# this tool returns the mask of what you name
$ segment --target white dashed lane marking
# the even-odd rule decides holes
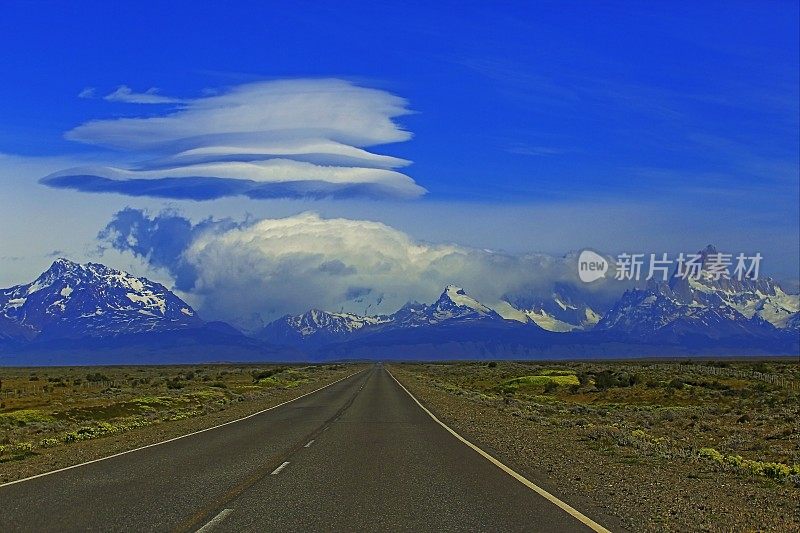
[[[232,509],[224,509],[218,514],[210,521],[197,531],[197,533],[206,533],[213,530],[224,518],[234,510]]]
[[[289,466],[289,461],[285,461],[273,471],[272,470],[271,475],[276,475],[280,473],[288,464]]]

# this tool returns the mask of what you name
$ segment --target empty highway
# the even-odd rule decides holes
[[[586,531],[603,529],[542,495],[457,438],[422,409],[380,364],[281,406],[237,422],[111,458],[0,487],[0,531],[519,531]]]

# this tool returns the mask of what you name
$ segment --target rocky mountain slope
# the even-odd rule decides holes
[[[714,276],[708,269],[708,255],[717,253],[716,249],[710,246],[700,253],[703,266],[697,277],[671,277],[669,282],[651,282],[644,288],[627,291],[598,323],[597,330],[607,330],[621,335],[645,338],[694,335],[717,339],[734,336],[760,336],[769,337],[779,333],[792,334],[792,330],[797,331],[799,296],[785,293],[779,285],[770,278],[737,280]]]
[[[0,316],[4,322],[11,324],[29,338],[52,338],[103,337],[124,334],[174,330],[201,326],[203,322],[189,305],[161,285],[96,263],[80,264],[58,258],[51,267],[30,283],[0,290]]]
[[[97,263],[80,264],[64,259],[59,259],[32,282],[0,290],[0,364],[110,364],[264,360],[274,359],[287,360],[296,359],[298,354],[285,350],[278,350],[245,336],[227,323],[203,321],[191,306],[162,285]]]

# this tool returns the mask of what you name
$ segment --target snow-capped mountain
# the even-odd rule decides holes
[[[228,360],[243,361],[294,360],[301,357],[297,352],[284,348],[277,349],[257,340],[245,336],[227,323],[203,321],[188,304],[160,284],[96,263],[79,264],[59,258],[33,282],[0,290],[0,365],[144,364],[191,363]]]
[[[652,283],[646,288],[627,291],[622,297],[597,325],[597,330],[609,330],[636,337],[697,334],[713,338],[742,335],[767,334],[775,330],[774,326],[757,316],[748,318],[735,309],[722,303],[711,305],[694,305],[683,303],[669,285]]]
[[[287,315],[269,324],[257,336],[277,344],[300,345],[319,345],[330,342],[340,341],[379,331],[411,329],[436,326],[441,324],[495,321],[504,322],[505,320],[497,311],[481,303],[467,294],[462,288],[454,285],[448,285],[437,300],[430,305],[410,302],[391,315],[364,316],[347,313],[332,313],[313,309],[301,315]]]
[[[429,350],[428,357],[446,357],[450,353],[514,356],[551,353],[556,349],[565,354],[595,354],[607,349],[618,355],[629,348],[640,355],[642,348],[656,354],[666,353],[732,352],[742,350],[752,353],[793,353],[798,340],[790,334],[798,328],[798,296],[785,293],[773,280],[741,281],[715,279],[704,270],[698,280],[675,278],[669,283],[650,283],[646,288],[627,291],[603,316],[585,301],[589,296],[574,287],[557,287],[547,298],[534,294],[506,296],[499,304],[487,305],[470,296],[460,287],[449,284],[433,304],[410,302],[391,315],[369,316],[313,310],[298,316],[286,316],[270,324],[261,332],[260,337],[273,343],[303,348],[324,349],[321,353],[347,357],[349,353],[376,356],[381,353],[394,357],[412,357],[407,350]],[[710,247],[703,254],[716,252]]]
[[[456,320],[461,321],[496,320],[503,320],[503,317],[494,310],[466,294],[463,288],[453,285],[448,285],[438,299],[432,305],[408,304],[389,317],[393,327],[415,327],[436,325],[444,322]]]
[[[268,325],[258,333],[258,337],[266,339],[279,344],[293,345],[306,344],[318,345],[342,339],[360,330],[389,322],[390,318],[386,316],[364,316],[348,313],[334,313],[313,309],[299,315],[286,315]]]
[[[723,279],[715,280],[704,270],[699,279],[675,280],[670,287],[681,303],[696,306],[716,306],[722,304],[734,309],[747,318],[757,317],[780,329],[787,328],[793,316],[797,316],[800,305],[800,296],[788,294],[775,282],[769,278],[754,280],[734,280]]]
[[[259,340],[247,337],[225,323],[205,323],[188,304],[160,284],[97,263],[79,264],[60,258],[33,282],[0,290],[0,364],[72,364],[76,361],[92,363],[175,362],[234,360],[292,360],[307,358],[395,357],[400,358],[451,358],[573,356],[723,353],[797,353],[800,328],[797,296],[785,293],[773,280],[743,281],[716,279],[704,271],[697,280],[674,278],[668,283],[651,283],[645,288],[626,292],[598,322],[599,315],[587,302],[579,288],[557,288],[547,297],[509,295],[499,304],[487,305],[470,296],[464,289],[450,284],[432,304],[410,302],[391,315],[367,316],[311,310],[298,316],[283,316],[258,333]]]
[[[5,324],[11,338],[42,339],[92,337],[106,337],[125,334],[174,330],[201,326],[203,322],[189,305],[161,285],[97,263],[80,264],[64,259],[57,259],[52,266],[31,283],[0,290],[0,324]]]
[[[510,320],[516,320],[523,323],[534,323],[545,330],[557,332],[566,332],[592,329],[601,319],[601,314],[580,299],[580,295],[575,294],[575,290],[568,287],[556,287],[549,297],[545,298],[534,295],[525,296],[521,295],[511,295],[493,307],[503,317]]]
[[[718,253],[712,245],[701,251],[703,267],[698,278],[672,277],[669,282],[650,282],[646,288],[629,290],[598,323],[597,329],[614,331],[640,337],[674,335],[701,335],[711,338],[748,335],[753,336],[770,335],[777,329],[782,330],[797,326],[798,296],[785,293],[778,284],[768,278],[756,280],[717,279],[706,269],[709,255]]]

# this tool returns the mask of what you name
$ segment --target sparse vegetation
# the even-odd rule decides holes
[[[399,377],[434,407],[450,414],[449,422],[474,435],[481,422],[481,433],[494,449],[517,450],[509,459],[516,463],[530,461],[537,470],[558,471],[561,479],[577,480],[578,493],[585,494],[594,486],[597,498],[623,508],[630,499],[629,514],[643,513],[635,530],[647,521],[649,530],[680,529],[679,523],[691,529],[725,530],[718,509],[726,509],[726,525],[749,524],[753,530],[792,530],[800,525],[800,516],[795,520],[774,517],[798,508],[786,494],[800,489],[800,365],[792,360],[757,362],[731,360],[699,364],[695,361],[666,365],[653,362],[500,362],[495,366],[469,362],[392,365]],[[736,510],[758,494],[759,514]],[[642,485],[659,486],[656,493],[638,494]],[[608,484],[613,478],[619,482],[610,495]],[[664,485],[659,477],[670,479]]]
[[[270,397],[276,391],[286,390],[322,379],[346,368],[340,365],[288,366],[228,366],[200,365],[191,367],[108,367],[89,372],[84,368],[48,368],[46,374],[40,370],[6,368],[0,370],[3,386],[0,408],[0,473],[3,465],[51,452],[75,442],[97,439],[153,425],[188,419],[223,410],[242,402],[254,402]]]

